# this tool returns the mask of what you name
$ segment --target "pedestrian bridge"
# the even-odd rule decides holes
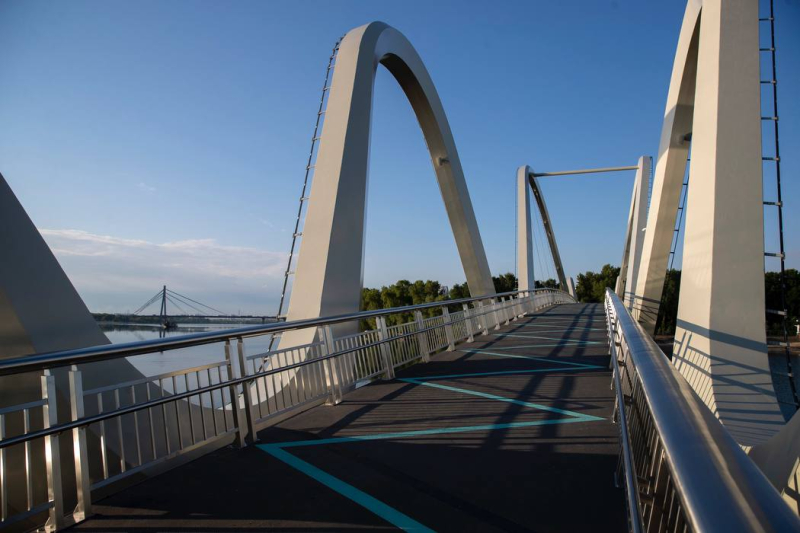
[[[27,422],[23,432],[0,440],[3,474],[2,491],[7,528],[22,529],[43,513],[50,517],[46,527],[107,531],[349,530],[354,529],[557,531],[585,529],[671,531],[717,527],[788,531],[798,528],[797,517],[638,324],[610,289],[605,304],[577,304],[569,294],[550,288],[331,317],[74,350],[0,362],[3,376],[43,371],[40,400],[0,411],[5,428],[18,414]],[[95,388],[84,387],[84,379],[106,363],[161,353],[177,358],[182,348],[199,346],[219,355],[218,362]],[[317,332],[315,342],[266,352],[248,349],[267,336],[310,328]],[[10,503],[27,494],[28,509],[13,515]],[[376,328],[345,334],[336,333],[358,322],[368,329],[372,319]],[[68,399],[56,394],[56,381],[67,381]],[[56,416],[66,402],[71,420],[61,423]]]
[[[125,344],[110,344],[4,179],[0,181],[0,447],[0,530],[186,531],[337,530],[372,529],[510,531],[800,531],[800,418],[794,414],[800,403],[787,330],[789,308],[767,309],[764,295],[765,259],[774,260],[783,281],[785,253],[781,226],[777,250],[765,250],[764,209],[781,209],[773,13],[761,18],[755,1],[689,0],[680,33],[656,164],[644,156],[633,166],[542,173],[522,164],[517,177],[517,289],[497,295],[453,135],[431,78],[417,52],[400,32],[378,21],[352,30],[333,48],[318,111],[280,304],[278,323]],[[384,65],[400,83],[420,123],[472,297],[360,312],[372,94],[377,66]],[[577,173],[635,170],[626,235],[609,235],[609,245],[623,250],[619,278],[601,304],[577,304],[575,288],[562,263],[539,180]],[[684,211],[683,270],[673,349],[664,354],[653,340],[664,285]],[[558,289],[536,288],[531,210],[538,210]],[[135,359],[155,355],[177,362],[178,369],[146,375],[135,368]],[[764,198],[761,164],[774,165],[776,198]],[[782,317],[783,339],[766,339],[765,313]],[[774,125],[775,142],[762,154],[760,121]],[[772,78],[760,81],[760,53],[770,53]],[[772,47],[759,46],[759,25],[769,24]],[[202,365],[180,350],[202,348],[209,357]],[[772,108],[761,111],[760,85],[772,92]],[[769,356],[768,342],[782,349],[780,368]],[[288,286],[293,286],[285,317],[283,308]]]
[[[96,503],[93,516],[76,529],[112,531],[181,530],[347,530],[360,528],[459,531],[573,531],[593,529],[621,530],[625,528],[624,491],[614,487],[618,430],[612,422],[614,399],[610,378],[605,312],[599,304],[566,304],[543,309],[483,334],[430,357],[430,362],[397,369],[394,379],[376,381],[346,394],[336,407],[316,406],[257,432],[257,443],[241,451],[227,448]],[[576,500],[582,502],[580,514],[573,511]]]

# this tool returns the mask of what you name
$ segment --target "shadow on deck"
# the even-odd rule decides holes
[[[613,407],[603,307],[597,303],[556,306],[458,346],[456,351],[436,354],[428,364],[419,364],[399,372],[396,380],[376,382],[348,394],[340,405],[315,407],[260,432],[258,445],[218,451],[96,503],[94,516],[74,529],[104,531],[340,531],[401,528],[422,531],[621,531],[626,527],[623,492],[612,483],[617,459],[617,430],[610,422]]]

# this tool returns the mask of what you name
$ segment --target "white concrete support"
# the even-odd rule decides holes
[[[288,320],[292,320],[357,312],[359,308],[363,273],[366,197],[374,80],[379,65],[384,65],[397,80],[410,102],[422,129],[470,290],[472,296],[495,295],[492,279],[454,139],[442,105],[427,69],[409,41],[399,32],[383,23],[374,22],[350,31],[341,42],[329,96],[293,287],[288,312]],[[313,332],[289,332],[281,339],[281,348],[303,344],[313,339]],[[338,330],[355,328],[355,324],[339,326]]]
[[[535,289],[533,254],[533,242],[531,222],[531,211],[528,178],[531,169],[526,166],[520,166],[517,173],[517,264],[518,290],[531,290]]]
[[[647,220],[647,206],[652,159],[646,156],[641,156],[638,162],[633,188],[625,241],[625,246],[621,262],[620,274],[615,292],[622,298],[626,306],[631,309],[634,302],[633,297],[639,270]]]
[[[784,421],[775,397],[767,357],[765,330],[763,207],[761,148],[758,21],[758,4],[749,0],[704,0],[700,25],[689,188],[687,202],[681,286],[673,362],[739,443],[746,446],[761,443],[778,431]]]

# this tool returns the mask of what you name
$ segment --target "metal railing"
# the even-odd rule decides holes
[[[349,314],[128,343],[41,354],[0,361],[0,376],[41,375],[42,395],[37,401],[0,408],[0,530],[13,526],[30,529],[32,517],[46,515],[45,530],[57,530],[91,515],[92,501],[124,486],[124,481],[161,471],[228,444],[247,445],[259,430],[289,415],[322,403],[338,404],[346,392],[377,377],[392,378],[397,368],[429,359],[431,353],[453,347],[532,311],[555,304],[575,302],[572,297],[558,290],[540,289]],[[201,346],[209,347],[212,362],[102,386],[84,387],[84,373],[94,363],[157,354],[167,359],[177,350]],[[248,354],[248,346],[285,332],[313,328],[312,343]],[[377,329],[335,336],[334,326],[350,323],[351,331],[364,319],[375,319]],[[397,324],[399,316],[411,316],[411,320]],[[64,501],[77,502],[68,512]],[[68,418],[57,419],[57,412],[69,413]],[[18,431],[7,431],[7,421],[14,427]],[[62,469],[63,460],[74,464]],[[68,402],[60,410],[57,401]]]
[[[620,429],[620,456],[618,474],[627,494],[629,529],[634,532],[693,531],[800,531],[800,521],[766,478],[728,433],[650,337],[632,317],[614,292],[607,288],[605,302],[613,378],[612,385],[616,392],[615,420]]]

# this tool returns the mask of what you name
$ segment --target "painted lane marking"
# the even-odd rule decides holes
[[[258,447],[294,448],[347,443],[410,438],[436,435],[462,433],[478,431],[488,431],[500,429],[520,428],[547,425],[605,420],[604,418],[585,414],[577,413],[569,418],[516,422],[437,428],[387,433],[381,433],[328,438],[265,444],[259,444]]]
[[[538,362],[546,361],[559,364],[582,367],[589,369],[601,369],[605,367],[583,363],[568,362],[555,359],[548,359],[542,356],[534,356],[514,354],[510,354],[494,353],[495,352],[479,349],[475,349],[471,350],[455,350],[467,353],[481,353],[489,355],[493,355],[501,357],[525,359]],[[557,369],[547,369],[550,370],[559,370]],[[419,380],[423,378],[415,378]]]
[[[444,428],[320,439],[256,445],[261,450],[354,502],[393,525],[406,531],[432,532],[434,531],[392,507],[334,476],[287,452],[285,448],[322,445],[352,442],[407,438],[423,436],[517,428],[604,420],[604,418],[476,391],[427,382],[423,380],[441,379],[454,376],[430,376],[421,378],[400,378],[399,381],[446,390],[519,405],[543,411],[566,415],[570,418],[521,422],[515,422]],[[558,371],[603,368],[598,366],[561,361],[547,360],[547,362],[573,366],[575,368],[550,368],[519,371],[470,374],[464,374],[460,377],[470,377],[484,375]],[[541,357],[494,353],[486,351],[472,350],[501,357],[522,358],[542,363],[545,359]]]
[[[442,389],[459,393],[472,395],[488,399],[530,407],[539,410],[556,413],[586,420],[603,420],[603,418],[579,413],[573,411],[565,410],[534,403],[508,398],[487,393],[460,388],[408,378],[401,378],[400,381]]]
[[[571,342],[566,343],[548,344],[526,345],[507,347],[497,346],[493,346],[491,350],[512,350],[524,348],[544,348],[546,347],[573,346],[577,347],[578,345]]]
[[[525,374],[564,371],[573,371],[586,370],[583,368],[545,368],[543,369],[530,369],[520,370],[498,371],[475,373],[470,373],[446,375],[427,376],[423,376],[417,379],[424,380],[457,379],[462,378],[491,376]],[[398,379],[401,381],[408,381],[408,379]]]
[[[498,337],[512,337],[525,338],[546,340],[555,341],[565,342],[575,344],[606,344],[605,342],[599,341],[563,340],[562,339],[539,336],[523,334],[500,333],[498,334],[493,334],[493,336]]]
[[[433,530],[423,525],[397,510],[366,493],[283,450],[281,445],[257,445],[260,449],[345,497],[358,504],[395,526],[406,531],[423,532],[432,532]]]
[[[570,327],[566,328],[554,329],[547,330],[547,332],[567,332],[576,330],[585,331],[600,331],[607,332],[606,328],[594,328],[579,326],[581,327]],[[515,327],[524,328],[550,328],[557,327],[556,325],[534,324],[524,324]]]

